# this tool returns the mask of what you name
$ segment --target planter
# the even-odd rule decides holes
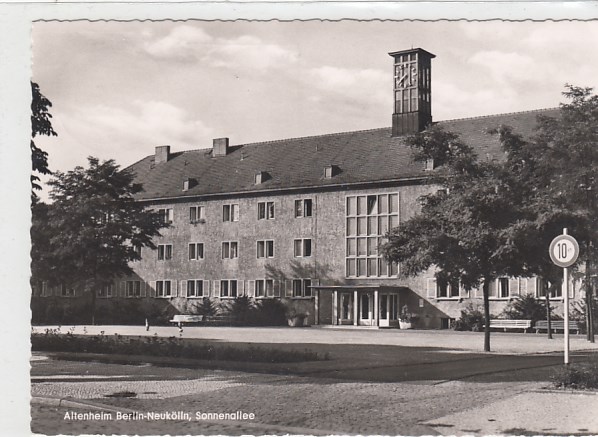
[[[306,326],[306,322],[307,316],[297,316],[293,317],[289,317],[287,320],[290,327],[301,327]]]
[[[399,325],[400,329],[412,329],[412,322],[408,322],[402,321],[399,320]]]

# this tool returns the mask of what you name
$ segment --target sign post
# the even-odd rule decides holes
[[[564,364],[569,365],[569,287],[568,268],[576,262],[579,254],[579,246],[576,240],[571,236],[567,234],[567,228],[563,228],[563,234],[558,236],[553,239],[550,245],[549,252],[552,262],[558,266],[563,268],[563,277],[562,292],[564,296]]]

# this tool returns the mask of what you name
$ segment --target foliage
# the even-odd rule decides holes
[[[254,304],[251,298],[247,296],[237,296],[229,303],[225,306],[225,311],[232,319],[233,324],[238,325],[247,325],[250,323],[252,310],[254,309]]]
[[[216,315],[218,311],[218,307],[214,301],[208,297],[204,297],[201,302],[196,308],[196,312],[201,315],[208,316],[212,316]]]
[[[273,349],[252,346],[248,347],[216,346],[200,341],[187,340],[174,337],[165,338],[156,336],[146,337],[121,336],[117,334],[113,336],[97,335],[93,336],[79,335],[73,335],[70,331],[63,335],[56,330],[46,330],[44,334],[33,333],[31,337],[32,351],[63,352],[79,352],[113,354],[164,356],[176,358],[184,358],[212,360],[284,363],[323,360],[329,359],[327,356],[322,357],[317,352]]]
[[[552,381],[555,387],[560,388],[566,388],[582,390],[593,390],[598,389],[598,363],[591,363],[587,364],[570,365],[559,369],[551,376]]]
[[[484,316],[483,309],[480,309],[478,305],[474,306],[473,303],[469,303],[461,312],[460,318],[456,320],[453,326],[455,330],[460,331],[475,331],[477,332],[483,329],[484,320]]]
[[[51,121],[52,116],[49,111],[52,104],[41,92],[38,84],[31,82],[32,97],[31,110],[31,140],[30,144],[32,163],[32,171],[44,174],[49,174],[51,173],[48,167],[47,152],[37,147],[33,139],[38,135],[55,136],[57,135],[52,126]],[[38,184],[40,178],[35,175],[31,175],[32,188],[39,191],[41,188]],[[37,197],[34,194],[34,199]]]
[[[399,320],[406,323],[411,323],[413,318],[413,317],[407,305],[405,304],[401,309],[399,316]]]
[[[140,259],[136,247],[156,248],[152,238],[160,235],[160,229],[166,226],[157,212],[149,210],[135,200],[135,195],[143,189],[133,182],[134,175],[127,169],[123,170],[112,160],[101,162],[96,158],[89,157],[89,168],[78,167],[66,173],[57,172],[49,183],[52,188],[50,195],[53,203],[49,205],[39,205],[33,208],[32,243],[32,271],[34,279],[52,284],[63,284],[67,286],[79,286],[91,293],[91,314],[93,320],[95,304],[95,291],[102,285],[110,283],[117,277],[123,277],[134,273],[128,263]]]
[[[521,267],[507,250],[510,240],[507,230],[518,216],[518,207],[523,201],[522,190],[518,189],[518,180],[499,162],[479,160],[471,147],[463,143],[456,134],[444,131],[438,125],[409,137],[406,142],[414,151],[415,160],[431,159],[445,167],[437,170],[430,180],[444,189],[421,197],[421,212],[388,233],[388,242],[382,248],[382,252],[387,259],[401,264],[403,275],[414,276],[434,266],[437,270],[435,276],[440,283],[459,283],[467,290],[483,285],[486,324],[484,350],[490,351],[489,310],[489,285],[497,276],[521,274]]]
[[[276,299],[262,299],[257,303],[255,311],[255,320],[254,318],[255,325],[262,326],[282,326],[287,325],[286,308],[280,300]]]
[[[523,319],[530,320],[534,323],[539,320],[545,320],[547,315],[545,303],[543,299],[536,299],[531,293],[523,296],[517,296],[511,301],[507,305],[503,311],[502,315],[507,319]]]
[[[582,333],[587,333],[587,321],[586,314],[588,305],[586,299],[582,302],[575,302],[571,309],[570,316],[571,320],[577,321],[579,328]],[[591,303],[592,307],[592,311],[594,315],[598,314],[598,301],[594,298]],[[593,320],[594,332],[598,331],[598,317],[594,317]]]

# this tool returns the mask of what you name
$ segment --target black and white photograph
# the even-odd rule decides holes
[[[48,20],[31,24],[31,214],[30,218],[31,432],[36,435],[598,435],[598,299],[598,21],[335,20]]]

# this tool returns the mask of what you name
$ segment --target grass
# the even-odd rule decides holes
[[[598,389],[598,363],[590,363],[586,364],[572,365],[560,369],[551,376],[551,380],[556,388],[584,390],[594,390]]]
[[[175,337],[145,337],[123,336],[116,334],[112,336],[100,335],[91,336],[83,335],[75,335],[71,332],[61,333],[56,330],[47,329],[45,333],[33,333],[31,337],[32,350],[50,352],[82,352],[108,354],[145,355],[210,360],[273,363],[294,363],[299,362],[328,360],[329,356],[306,350],[302,351],[292,350],[282,350],[251,346],[247,347],[223,346],[221,347],[195,341],[191,342]]]

